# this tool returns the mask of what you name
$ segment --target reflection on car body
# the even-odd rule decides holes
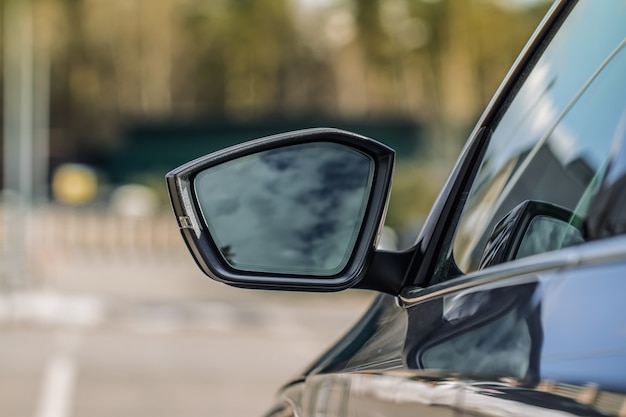
[[[557,1],[479,121],[413,246],[403,251],[376,249],[384,220],[394,158],[393,151],[367,138],[334,129],[311,129],[264,138],[196,160],[167,174],[167,185],[182,234],[199,267],[210,277],[237,287],[282,290],[331,291],[357,287],[381,292],[358,323],[339,341],[279,391],[277,402],[266,416],[522,416],[626,416],[626,152],[626,4],[623,0],[591,1]],[[288,178],[277,171],[263,185],[265,203],[240,204],[244,186],[219,187],[222,180],[207,180],[231,165],[250,172],[245,185],[264,171],[252,162],[269,156],[290,167]],[[326,166],[321,155],[317,165],[290,161],[310,161],[306,149],[323,146],[338,154],[357,155],[362,166],[355,171],[347,164]],[[287,251],[299,248],[293,236],[310,243],[295,263],[288,263],[285,256],[263,256],[264,250]],[[254,219],[263,225],[221,223],[220,216]],[[291,195],[319,195],[315,199],[290,198],[276,187],[287,180]],[[243,246],[253,261],[238,262]],[[317,220],[307,223],[306,209],[318,213]],[[304,222],[305,228],[295,227],[294,215]],[[294,202],[304,202],[304,211],[295,210]],[[267,220],[283,210],[278,222]]]

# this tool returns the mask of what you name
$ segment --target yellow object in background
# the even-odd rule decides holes
[[[94,200],[97,194],[98,186],[97,176],[94,170],[86,165],[76,164],[64,164],[55,171],[52,182],[52,189],[54,197],[59,202],[72,205],[79,205],[88,203]]]

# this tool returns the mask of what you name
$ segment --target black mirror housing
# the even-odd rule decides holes
[[[567,209],[551,203],[531,200],[526,200],[514,208],[498,222],[491,234],[481,260],[479,270],[490,266],[536,254],[555,250],[584,241],[582,232],[583,222],[579,216]]]
[[[318,291],[336,291],[356,286],[364,277],[372,260],[383,223],[389,197],[395,157],[394,150],[369,138],[336,129],[321,128],[296,131],[258,139],[207,155],[176,168],[167,174],[166,181],[174,213],[184,240],[200,269],[212,279],[237,287],[256,289]]]

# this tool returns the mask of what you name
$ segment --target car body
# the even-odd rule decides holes
[[[473,131],[414,245],[403,252],[377,249],[391,183],[394,151],[369,139],[333,129],[312,129],[260,139],[192,161],[167,175],[168,188],[183,237],[200,268],[212,278],[237,287],[280,290],[323,291],[362,288],[380,292],[361,320],[335,345],[279,391],[276,405],[266,416],[506,416],[529,415],[626,416],[626,64],[626,1],[557,1],[512,68]]]

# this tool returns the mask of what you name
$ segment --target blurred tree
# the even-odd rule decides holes
[[[413,114],[430,126],[439,152],[448,156],[455,155],[466,138],[465,134],[489,100],[507,70],[547,9],[548,2],[539,0],[516,9],[507,3],[496,0],[385,0],[351,0],[356,18],[359,47],[364,51],[365,65],[361,67],[374,74],[365,78],[378,87],[370,87],[377,95],[367,100],[376,114],[385,109]],[[390,94],[396,96],[381,102]]]
[[[39,84],[50,87],[50,135],[51,167],[67,161],[96,162],[102,153],[121,144],[120,130],[138,120],[218,118],[237,120],[310,115],[369,120],[391,116],[413,118],[427,127],[431,159],[398,168],[388,221],[399,229],[419,221],[441,184],[435,178],[444,178],[448,167],[490,97],[548,7],[548,1],[464,0],[111,0],[32,0],[34,11],[35,66],[38,76],[49,71],[49,79]]]
[[[228,117],[236,120],[281,115],[327,114],[337,117],[368,117],[405,116],[414,118],[433,128],[433,143],[441,156],[453,155],[513,60],[548,6],[540,0],[518,9],[507,7],[510,3],[498,0],[329,0],[319,3],[306,0],[53,0],[34,0],[36,16],[35,38],[49,45],[52,150],[61,156],[82,147],[97,150],[117,145],[119,126],[131,119],[174,117]]]
[[[494,0],[470,0],[462,2],[447,0],[338,0],[325,3],[328,10],[342,9],[351,15],[358,35],[340,47],[340,54],[318,51],[333,31],[342,31],[328,21],[337,18],[336,13],[310,14],[314,34],[306,36],[295,22],[293,10],[301,0],[219,0],[208,2],[189,0],[112,0],[105,2],[93,0],[39,0],[38,5],[58,4],[59,16],[51,23],[58,47],[53,58],[56,93],[60,101],[71,102],[80,110],[85,111],[84,103],[89,103],[101,119],[103,109],[113,107],[116,114],[164,114],[211,111],[220,114],[249,116],[293,110],[294,106],[306,111],[331,107],[342,85],[335,82],[338,69],[331,61],[343,53],[355,59],[366,76],[359,78],[373,85],[361,87],[383,98],[368,97],[367,113],[410,112],[417,108],[426,113],[444,114],[443,118],[464,120],[473,117],[493,91],[493,82],[507,67],[546,8],[544,2],[513,12]],[[94,125],[67,111],[67,102],[57,117],[71,117],[73,123]],[[312,86],[304,94],[302,84]],[[349,53],[356,47],[361,53]]]
[[[288,114],[296,109],[307,112],[322,106],[324,92],[312,87],[317,84],[309,80],[324,78],[326,72],[324,63],[315,60],[300,42],[293,24],[289,2],[285,0],[234,0],[207,4],[191,3],[184,13],[182,28],[186,40],[181,47],[187,57],[195,57],[196,62],[191,63],[188,77],[180,77],[180,96],[194,97],[193,107],[204,112],[238,118],[258,117],[269,114]]]

